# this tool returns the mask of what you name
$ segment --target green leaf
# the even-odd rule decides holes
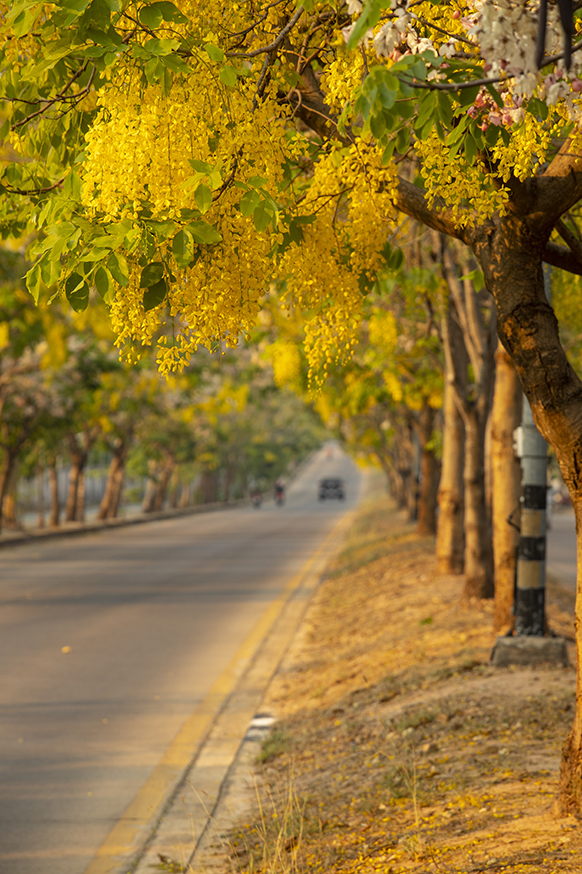
[[[262,199],[260,194],[256,190],[252,189],[245,192],[241,199],[239,207],[243,216],[251,216],[256,208]]]
[[[164,20],[184,24],[188,23],[188,19],[173,3],[168,0],[164,0],[153,5],[161,9]]]
[[[96,270],[94,282],[100,296],[106,303],[110,303],[114,292],[113,284],[111,275],[107,269],[101,266]]]
[[[187,75],[191,72],[190,68],[186,62],[183,59],[176,55],[166,55],[160,58],[160,63],[168,70],[174,73]]]
[[[167,284],[165,279],[162,277],[159,281],[147,288],[143,297],[143,305],[146,312],[161,304],[165,300],[167,293]]]
[[[410,130],[406,127],[402,127],[398,132],[396,139],[396,149],[400,154],[404,154],[407,150],[409,146],[410,142]]]
[[[113,252],[111,255],[107,263],[107,267],[113,278],[120,286],[125,287],[129,284],[129,270],[126,259],[122,254]]]
[[[212,204],[212,193],[209,187],[202,183],[197,188],[194,196],[195,202],[201,214],[206,213]]]
[[[34,300],[35,304],[38,304],[41,287],[41,273],[40,264],[37,263],[27,272],[25,278],[27,287]]]
[[[236,85],[238,78],[237,72],[235,68],[231,66],[226,66],[220,69],[219,77],[221,82],[229,87],[233,87]]]
[[[504,106],[503,100],[500,95],[496,88],[492,84],[487,84],[486,87],[492,97],[499,108],[503,108]]]
[[[156,3],[149,6],[145,6],[140,10],[138,18],[143,25],[151,30],[156,30],[160,25],[164,19],[162,11],[159,7],[161,5]]]
[[[356,47],[364,36],[369,28],[373,28],[379,20],[383,6],[382,0],[368,0],[358,18],[350,36],[348,43],[348,48],[352,49]]]
[[[140,282],[140,288],[150,288],[156,286],[162,278],[164,274],[164,264],[161,262],[154,262],[145,266],[141,273]]]
[[[465,155],[469,163],[473,163],[478,151],[476,142],[473,136],[468,132],[465,141]]]
[[[254,187],[258,188],[262,187],[267,183],[268,179],[264,177],[260,176],[253,176],[248,179],[248,184]]]
[[[376,140],[380,140],[386,130],[386,126],[383,112],[377,112],[379,113],[370,114],[369,123],[370,131]]]
[[[400,270],[404,262],[404,255],[401,249],[397,247],[392,253],[389,259],[388,266],[390,270],[395,271]]]
[[[192,259],[194,254],[194,240],[191,232],[187,229],[182,229],[174,238],[172,244],[172,249],[173,255],[179,267],[184,268],[188,266]]]
[[[382,160],[383,166],[387,166],[391,159],[395,148],[396,143],[396,139],[391,139],[388,143],[383,153]]]
[[[197,243],[202,244],[214,244],[222,241],[222,236],[217,229],[202,220],[198,220],[188,225],[188,229]]]
[[[82,312],[87,308],[89,299],[89,287],[87,283],[81,275],[75,272],[70,274],[65,283],[65,294],[71,306],[75,312]]]
[[[255,227],[258,232],[264,232],[271,223],[275,215],[275,210],[272,203],[265,199],[260,202],[255,209],[253,215],[253,219]]]
[[[148,220],[146,224],[149,229],[153,231],[158,241],[163,242],[176,232],[177,228],[176,222],[172,220],[159,221],[153,220]]]
[[[212,61],[216,63],[222,63],[225,57],[222,49],[221,48],[210,43],[205,44],[205,50]]]
[[[148,51],[152,54],[158,56],[168,55],[180,47],[181,43],[177,40],[167,39],[149,39],[144,45],[144,49]]]

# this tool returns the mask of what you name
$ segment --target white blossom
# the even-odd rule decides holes
[[[361,0],[347,0],[348,14],[352,16],[356,13],[361,13],[363,6]]]

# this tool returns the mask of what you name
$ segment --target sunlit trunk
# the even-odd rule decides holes
[[[42,530],[45,526],[45,512],[44,489],[44,469],[38,468],[36,476],[37,498],[38,510],[37,527]]]
[[[2,455],[2,463],[0,469],[0,531],[1,531],[4,518],[4,512],[5,500],[8,488],[9,481],[15,459],[13,455],[5,448]]]
[[[519,536],[516,526],[519,519],[519,500],[521,492],[521,468],[513,448],[513,432],[521,422],[522,390],[513,362],[500,342],[496,354],[496,378],[492,414],[491,447],[493,505],[492,519],[493,531],[495,605],[494,610],[494,628],[500,634],[505,634],[513,628],[514,618],[512,611],[513,606],[517,548]]]
[[[435,417],[435,410],[426,404],[420,413],[417,428],[420,450],[420,475],[418,505],[417,530],[419,534],[434,534],[436,530],[436,498],[438,486],[439,466],[434,451],[431,446],[430,442],[432,435]]]
[[[154,498],[153,507],[154,511],[158,511],[162,509],[164,504],[171,476],[174,470],[174,460],[166,461],[163,467],[159,479],[158,488]]]
[[[77,520],[78,496],[80,480],[84,464],[84,457],[80,455],[73,457],[71,467],[69,472],[68,489],[65,507],[65,521],[72,522]]]
[[[116,518],[118,512],[123,486],[123,481],[127,451],[125,447],[117,447],[113,453],[109,468],[105,492],[101,502],[98,514],[98,519],[103,520]]]
[[[436,543],[436,571],[441,574],[462,574],[464,570],[464,494],[463,477],[464,455],[464,425],[455,400],[455,392],[448,381],[445,385],[442,468],[438,497],[439,510]]]
[[[49,471],[50,504],[49,525],[51,528],[58,527],[60,523],[60,507],[58,489],[58,477],[56,463],[56,459],[52,458],[48,463]]]

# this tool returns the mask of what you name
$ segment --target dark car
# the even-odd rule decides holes
[[[343,500],[345,496],[344,485],[344,480],[337,478],[324,478],[319,483],[319,500],[324,500],[330,498],[335,498]]]

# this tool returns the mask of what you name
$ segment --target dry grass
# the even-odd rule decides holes
[[[255,772],[263,807],[233,833],[231,867],[244,871],[284,872],[382,872],[386,874],[495,871],[549,874],[582,872],[582,836],[574,818],[558,819],[552,812],[557,785],[560,749],[573,717],[575,674],[573,669],[495,670],[488,664],[493,641],[491,603],[460,604],[462,579],[435,577],[432,540],[418,537],[384,498],[362,510],[350,539],[320,589],[288,657],[272,685],[267,704],[278,716],[276,731],[266,745]],[[551,626],[571,638],[573,600],[569,592],[553,584],[549,589]]]

